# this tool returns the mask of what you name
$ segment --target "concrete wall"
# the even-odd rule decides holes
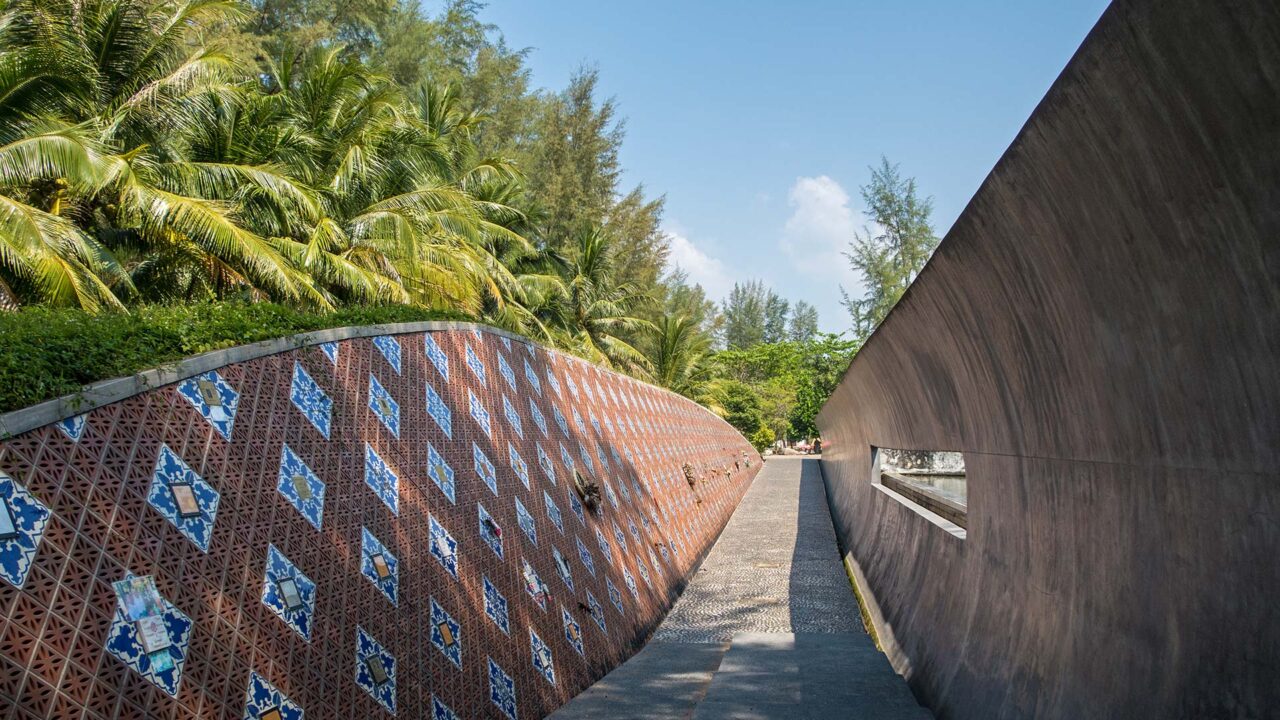
[[[1110,7],[946,237],[922,275],[857,357],[818,421],[825,441],[823,463],[839,534],[883,614],[882,630],[918,696],[944,718],[1163,718],[1274,717],[1280,704],[1280,558],[1280,79],[1280,6],[1272,0],[1123,0]],[[970,484],[967,533],[950,531],[873,485],[869,447],[964,451]]]
[[[761,466],[754,449],[725,422],[684,398],[483,327],[436,324],[342,329],[201,356],[156,373],[101,384],[82,395],[3,416],[0,426],[15,433],[0,440],[0,496],[18,515],[18,533],[0,538],[0,716],[29,718],[254,718],[274,706],[289,720],[305,718],[541,718],[635,652],[666,613]],[[130,575],[151,576],[160,597],[165,663],[152,662],[113,584]],[[574,468],[604,488],[598,513],[578,506],[572,486]],[[200,507],[191,518],[177,515],[168,484],[189,480]],[[385,659],[389,683],[374,684],[363,659],[374,653]],[[295,578],[301,603],[285,604],[280,579]],[[526,564],[540,579],[547,593],[530,592]],[[373,554],[389,557],[387,578],[374,565]],[[694,466],[696,488],[685,481],[685,462]],[[293,477],[300,476],[309,489],[300,495]]]

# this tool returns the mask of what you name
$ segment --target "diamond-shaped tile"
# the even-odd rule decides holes
[[[280,493],[315,529],[320,530],[322,525],[325,490],[325,485],[305,463],[287,445],[283,445],[277,488]]]
[[[477,474],[496,497],[498,493],[496,470],[491,462],[477,444],[473,442],[473,454],[474,468]]]
[[[469,343],[466,343],[465,352],[465,362],[472,373],[479,381],[480,387],[484,387],[487,385],[486,370],[484,365]]]
[[[570,476],[572,476],[576,468],[576,463],[571,454],[567,450],[563,444],[559,445],[562,463],[565,465],[568,470]]]
[[[316,428],[326,439],[330,436],[332,401],[299,363],[295,362],[291,388],[291,401],[298,409]]]
[[[625,614],[623,607],[621,594],[610,578],[606,575],[606,584],[610,600],[620,614]]]
[[[507,600],[485,575],[483,581],[486,614],[504,634],[509,634],[509,616]]]
[[[514,499],[518,524],[535,547],[537,544],[537,534],[535,520],[525,507],[518,497]]]
[[[555,404],[551,405],[553,416],[557,425],[560,429],[565,437],[569,437],[569,431],[566,419],[561,411]]]
[[[549,366],[546,371],[546,376],[549,383],[558,397],[562,395],[561,387],[558,380]]]
[[[455,495],[456,489],[455,475],[453,470],[444,459],[442,455],[428,442],[428,473],[435,484],[448,499],[452,503],[456,503]]]
[[[458,669],[462,669],[462,652],[461,625],[450,615],[443,608],[433,596],[430,600],[431,618],[430,636],[432,644]]]
[[[580,560],[592,576],[596,576],[593,558],[589,550],[579,537],[575,537]]]
[[[212,371],[181,381],[177,387],[178,391],[225,439],[230,440],[235,416],[238,405],[239,395],[216,371]]]
[[[529,631],[531,647],[532,663],[536,671],[550,684],[554,686],[556,682],[553,658],[550,649],[530,626]]]
[[[541,444],[535,443],[539,466],[552,485],[556,485],[557,481],[554,463]]]
[[[526,590],[535,603],[543,610],[546,611],[546,603],[550,596],[549,590],[545,584],[538,575],[530,563],[526,560],[522,558],[522,573],[525,584]]]
[[[597,526],[594,530],[599,547],[607,562],[612,563],[612,556],[610,543],[598,527]]]
[[[260,720],[271,717],[281,720],[303,720],[303,709],[256,672],[251,671],[247,692],[246,704],[242,720]],[[272,715],[271,710],[277,711],[278,715]]]
[[[534,400],[531,396],[529,399],[529,406],[530,414],[535,424],[539,429],[544,438],[549,438],[548,429],[545,417],[538,407]]]
[[[460,720],[459,716],[447,705],[434,695],[432,695],[432,715],[431,720]]]
[[[373,449],[370,445],[365,444],[365,482],[393,513],[398,515],[398,501],[399,477]]]
[[[505,394],[502,398],[505,418],[508,424],[520,439],[524,439],[523,430],[523,424],[518,412]]]
[[[625,584],[635,600],[639,601],[638,589],[634,578],[624,566],[622,569]]]
[[[457,558],[457,542],[453,537],[433,515],[429,515],[430,541],[431,545],[430,552],[451,575],[456,579],[458,578]]]
[[[586,524],[584,508],[574,489],[568,489],[568,496],[571,509],[581,525],[585,526]]]
[[[564,530],[562,516],[558,507],[548,492],[544,490],[544,506],[547,514],[553,525],[563,534]]]
[[[506,381],[511,390],[516,390],[516,382],[515,375],[502,353],[497,353],[498,360],[499,372]]]
[[[87,414],[80,414],[61,420],[55,424],[58,429],[72,441],[79,442],[87,425]]]
[[[536,372],[526,358],[523,362],[524,364],[524,368],[525,376],[530,385],[534,388],[535,392],[541,397],[542,393],[541,382]]]
[[[385,710],[394,715],[397,707],[396,688],[396,661],[394,656],[361,627],[357,626],[355,666],[355,683],[372,696]]]
[[[5,533],[0,538],[0,577],[13,586],[21,588],[24,584],[41,541],[50,516],[50,510],[31,493],[6,474],[0,473],[0,529]]]
[[[605,613],[602,606],[591,592],[588,589],[586,593],[591,616],[601,631],[608,635]]]
[[[452,438],[451,410],[434,388],[430,383],[425,383],[427,411],[447,438]]]
[[[154,585],[149,583],[153,595],[144,607],[131,606],[127,608],[121,594],[124,584],[116,583],[118,602],[105,645],[107,652],[171,696],[177,695],[188,650],[192,625],[191,619],[154,591]],[[131,583],[135,576],[127,575],[123,583]]]
[[[527,465],[512,443],[508,441],[508,452],[510,465],[525,488],[530,490],[530,478]]]
[[[580,625],[572,616],[567,609],[562,606],[561,607],[565,638],[580,656],[585,656],[583,639]]]
[[[471,416],[481,428],[487,437],[492,437],[491,420],[490,415],[480,399],[468,388],[469,409]]]
[[[567,561],[558,549],[553,546],[552,549],[554,562],[559,576],[572,593],[575,589],[571,568]]]
[[[269,545],[261,602],[304,639],[310,642],[316,597],[316,585],[273,545]]]
[[[491,658],[487,658],[491,702],[510,720],[518,720],[518,716],[515,684],[511,677]]]
[[[339,343],[335,342],[326,342],[320,344],[320,348],[324,354],[335,367],[338,363],[339,347]]]
[[[148,502],[202,551],[207,552],[216,519],[220,496],[212,486],[188,467],[185,462],[166,445],[162,445],[159,455],[148,497]]]
[[[362,528],[361,573],[394,605],[398,606],[398,574],[399,564],[396,556],[367,528]]]
[[[400,423],[399,405],[374,375],[370,374],[368,406],[383,424],[394,436],[399,437]]]
[[[381,353],[389,364],[397,374],[401,374],[401,346],[396,338],[389,336],[377,336],[372,341],[375,346]]]
[[[477,508],[479,532],[482,539],[501,560],[504,556],[502,530],[500,525],[489,514],[482,504],[477,503]]]
[[[437,370],[443,380],[447,383],[449,380],[449,361],[448,356],[444,353],[435,340],[432,333],[424,333],[424,351],[426,356]]]

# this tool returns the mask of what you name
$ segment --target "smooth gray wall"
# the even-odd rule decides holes
[[[921,276],[859,354],[820,416],[825,470],[838,534],[860,568],[906,661],[913,690],[943,718],[1207,718],[1280,716],[1280,241],[1280,4],[1274,0],[1143,0],[1114,2],[962,214]],[[968,537],[957,537],[872,485],[870,447],[964,451],[969,479]]]

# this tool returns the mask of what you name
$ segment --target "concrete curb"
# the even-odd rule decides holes
[[[129,376],[104,380],[86,386],[78,392],[0,415],[0,439],[4,439],[170,384],[222,367],[321,343],[384,335],[397,335],[436,331],[465,330],[478,330],[524,343],[542,345],[530,339],[501,329],[477,323],[457,321],[424,321],[416,322],[344,327],[313,331],[205,353],[164,365]]]

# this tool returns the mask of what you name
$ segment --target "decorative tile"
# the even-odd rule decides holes
[[[291,388],[291,401],[327,440],[330,436],[332,401],[299,363],[295,362]]]
[[[24,487],[5,474],[0,472],[0,555],[0,578],[20,589],[25,583],[49,520],[50,510]]]
[[[491,657],[487,659],[491,702],[510,720],[518,720],[516,694],[516,688],[512,679]]]
[[[430,552],[451,575],[456,579],[458,578],[457,559],[457,542],[453,537],[439,522],[434,515],[429,515],[430,537]]]
[[[324,354],[335,367],[338,362],[339,346],[338,342],[326,342],[320,344],[320,348]]]
[[[522,421],[517,410],[512,404],[506,395],[503,395],[502,400],[505,419],[514,432],[522,439],[524,438]]]
[[[565,638],[576,651],[581,656],[585,657],[584,644],[580,625],[562,605],[561,607]]]
[[[393,605],[398,607],[398,559],[367,527],[362,529],[361,564],[361,572]]]
[[[322,524],[325,490],[325,485],[305,463],[287,445],[283,445],[277,485],[278,492],[317,530],[321,529]]]
[[[462,670],[462,652],[461,625],[445,611],[435,598],[430,597],[431,621],[430,638],[433,645],[458,669]]]
[[[627,555],[628,550],[626,538],[617,524],[616,521],[612,521],[612,527],[614,538],[618,544],[620,554]]]
[[[397,707],[396,686],[396,658],[361,627],[357,626],[355,665],[355,682],[371,696],[388,712],[394,715]]]
[[[620,509],[619,501],[610,484],[607,479],[602,478],[600,483],[604,490],[606,496],[610,503],[614,508],[616,510]]]
[[[557,483],[555,468],[552,460],[541,444],[535,443],[536,450],[539,465],[544,474],[553,486]]]
[[[529,401],[529,407],[531,416],[536,426],[538,427],[544,438],[549,438],[548,429],[545,417],[539,409],[534,399],[530,396]]]
[[[527,510],[519,498],[515,498],[515,505],[518,523],[526,535],[535,546],[537,545],[537,534],[535,521],[533,517]]]
[[[401,346],[396,338],[389,336],[376,336],[372,341],[374,345],[381,353],[397,375],[401,374]]]
[[[621,593],[608,576],[606,576],[606,583],[609,599],[619,613],[625,615],[623,607]]]
[[[306,641],[310,642],[316,599],[316,585],[279,551],[274,544],[269,544],[261,601]]]
[[[215,371],[211,371],[182,381],[177,386],[178,393],[189,401],[204,418],[227,440],[231,440],[232,428],[240,395]]]
[[[449,361],[448,357],[442,350],[434,338],[433,333],[424,333],[424,353],[446,383],[449,381]]]
[[[497,353],[499,372],[506,381],[512,391],[516,390],[516,382],[515,375],[512,369],[501,352]]]
[[[399,480],[398,476],[374,450],[371,445],[365,444],[365,482],[375,494],[394,514],[398,515],[398,498]]]
[[[246,706],[241,720],[259,720],[270,717],[277,717],[281,720],[303,720],[304,714],[303,709],[286,696],[255,671],[251,671],[247,691]],[[273,709],[279,715],[271,715]]]
[[[177,695],[188,650],[192,625],[190,618],[157,593],[150,577],[136,578],[127,574],[124,580],[114,584],[119,600],[105,644],[105,650],[135,672],[171,696]],[[139,582],[147,587],[147,598],[142,602],[126,601],[125,596]]]
[[[546,512],[553,525],[563,534],[564,530],[562,516],[558,507],[548,492],[544,490],[544,504]]]
[[[442,702],[438,697],[432,694],[432,715],[431,720],[460,720],[459,716],[447,705]]]
[[[428,473],[437,487],[449,500],[451,504],[456,504],[455,494],[456,488],[455,473],[434,446],[428,443]]]
[[[479,425],[487,437],[492,437],[490,414],[485,408],[483,404],[477,396],[468,388],[469,409],[471,416]]]
[[[650,575],[647,567],[644,561],[640,556],[635,558],[638,571],[647,587],[651,589],[653,588]]]
[[[580,560],[591,575],[594,577],[596,573],[595,570],[593,558],[589,550],[579,537],[575,536],[578,551]]]
[[[625,567],[622,570],[625,584],[635,600],[639,601],[638,589],[634,578]]]
[[[465,362],[472,373],[479,381],[481,387],[487,387],[486,370],[484,365],[469,343],[466,343],[465,352]]]
[[[525,375],[526,379],[540,397],[542,394],[541,382],[536,372],[526,358],[523,362]]]
[[[608,563],[612,564],[613,562],[610,543],[598,527],[597,526],[594,530],[600,550]]]
[[[560,429],[565,437],[569,437],[569,431],[566,419],[562,413],[556,405],[551,405],[553,416],[557,425]]]
[[[372,373],[370,375],[368,406],[385,426],[395,437],[399,438],[400,422],[399,405]]]
[[[606,619],[604,609],[588,588],[586,593],[588,602],[589,611],[592,618],[603,633],[608,634]]]
[[[559,382],[552,370],[548,367],[546,372],[546,376],[549,383],[558,397],[562,397],[561,387]]]
[[[513,470],[525,488],[531,489],[528,467],[524,460],[511,442],[508,442],[508,448],[509,462]]]
[[[538,575],[530,563],[526,560],[522,558],[522,573],[525,584],[526,590],[535,603],[544,611],[546,610],[546,603],[550,596],[549,590],[545,584]]]
[[[207,552],[216,519],[220,496],[214,488],[193,471],[166,445],[162,444],[147,501],[184,535],[203,551]]]
[[[452,439],[451,410],[434,388],[430,383],[425,383],[427,412],[447,438]]]
[[[65,435],[74,442],[79,442],[87,425],[87,414],[81,414],[67,418],[55,423],[56,427]]]
[[[500,559],[504,558],[502,527],[492,518],[482,504],[477,503],[477,508],[479,532],[482,539]]]
[[[476,472],[495,496],[499,495],[497,484],[496,470],[491,462],[477,444],[473,441],[473,452],[474,468]]]
[[[576,407],[570,407],[577,429],[583,434],[587,432],[585,424],[581,415]]]
[[[583,506],[575,491],[571,487],[568,491],[568,495],[571,509],[581,525],[586,526],[585,511]]]
[[[572,593],[575,589],[571,568],[566,560],[558,549],[553,546],[552,549],[554,562],[558,575]]]
[[[566,467],[570,476],[572,476],[576,469],[576,463],[572,456],[567,450],[563,444],[559,444],[562,462]]]
[[[499,336],[500,340],[509,353],[512,349],[512,343],[509,337],[503,336]]]
[[[531,647],[532,663],[535,669],[548,683],[554,686],[556,683],[553,658],[550,649],[530,626],[529,631]]]
[[[483,582],[486,614],[504,634],[509,634],[509,615],[507,601],[487,576],[483,576]]]

